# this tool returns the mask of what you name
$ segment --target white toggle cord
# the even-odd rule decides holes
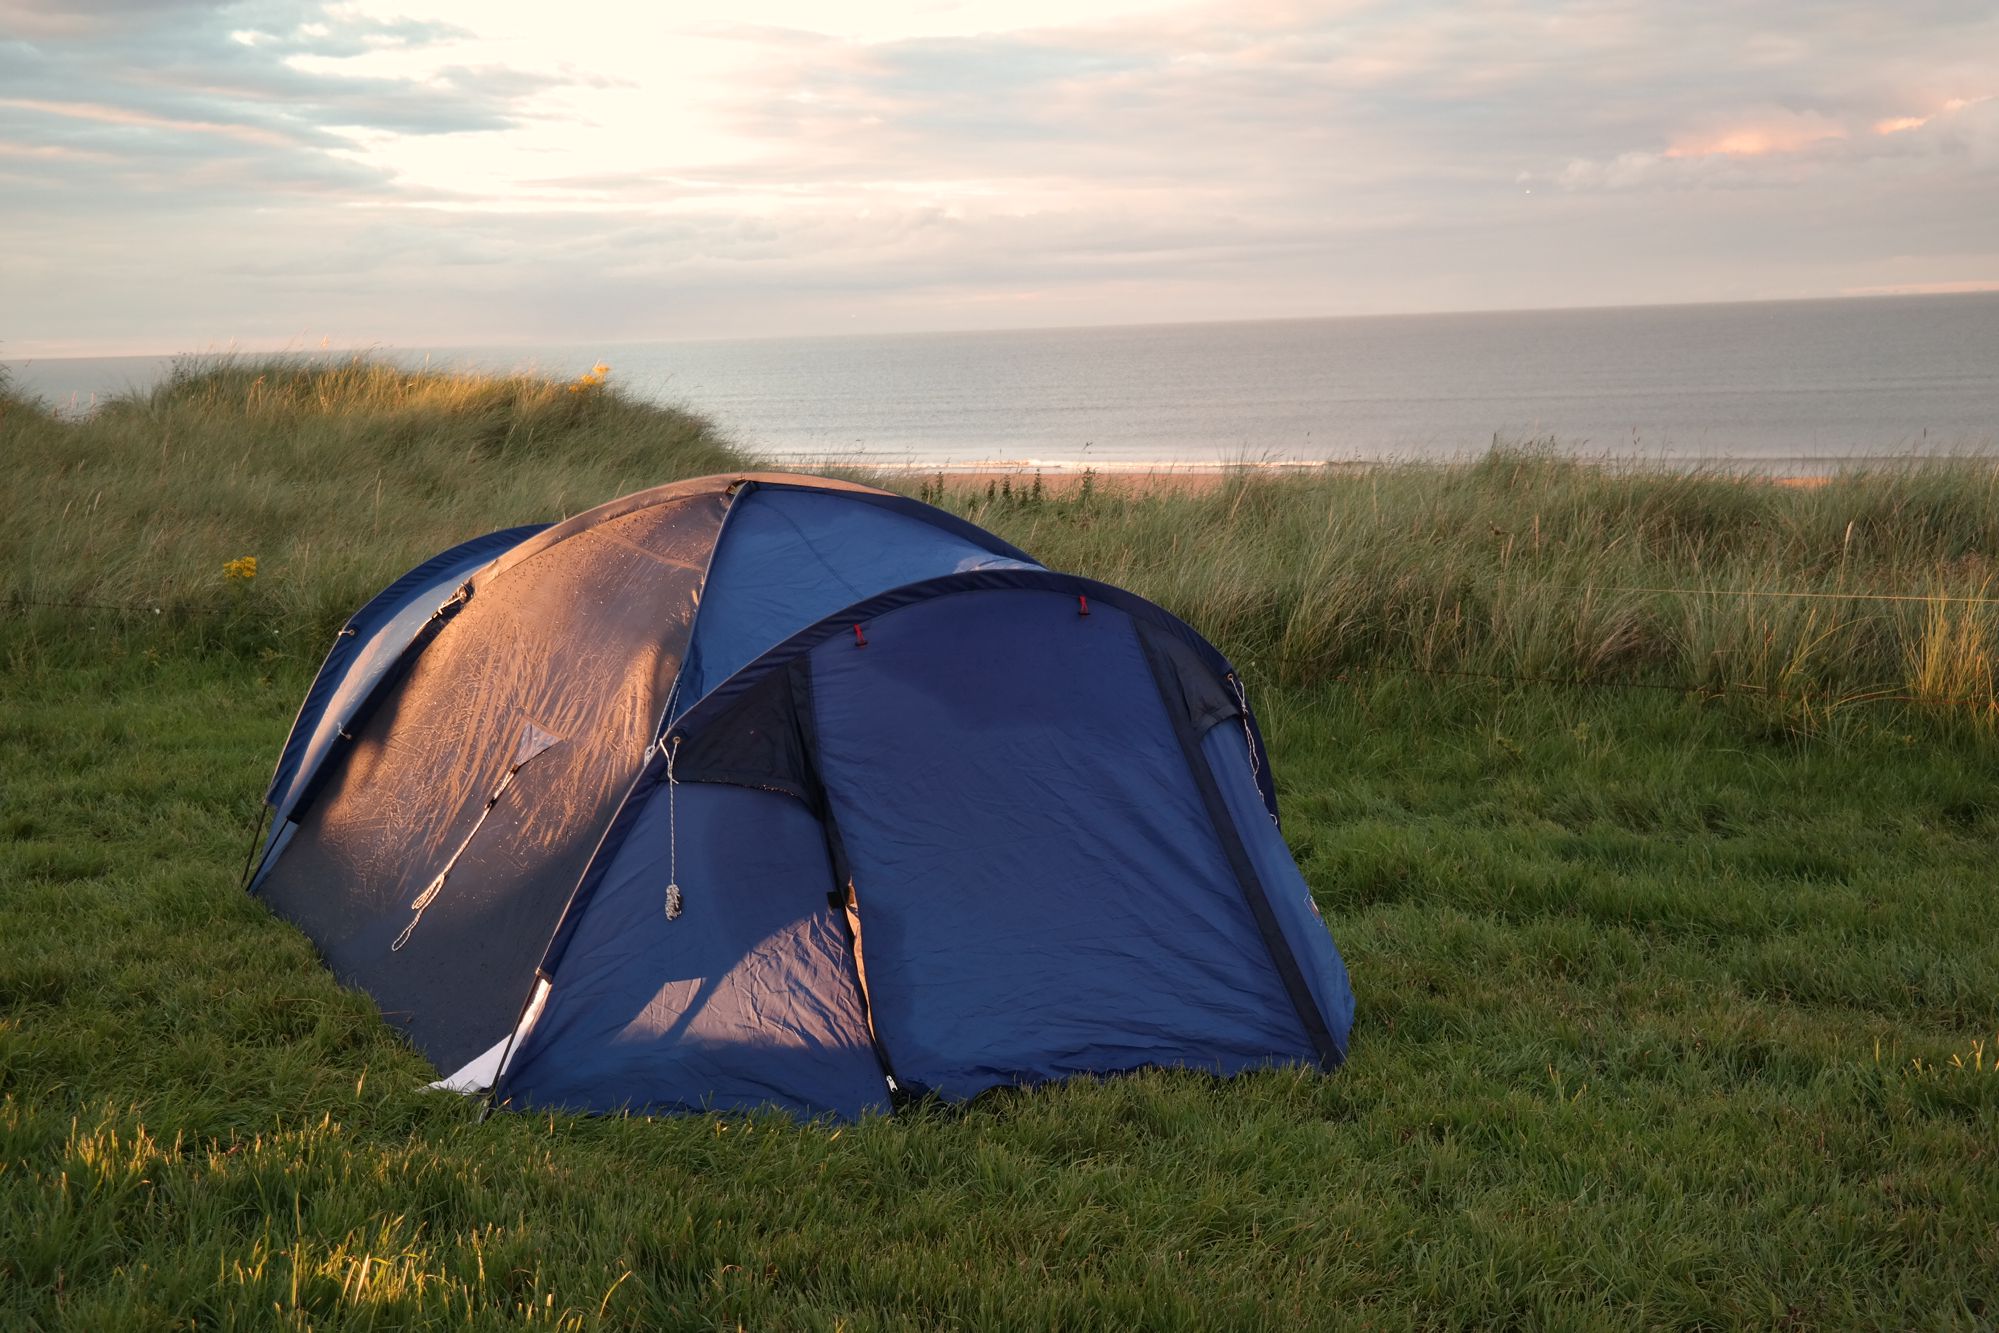
[[[1238,700],[1252,777],[1260,789],[1261,779],[1257,740],[1253,730],[1244,688],[1239,677],[1232,673],[1226,676]],[[1279,821],[1274,811],[1270,816],[1274,825]]]
[[[492,793],[471,829],[444,867],[419,896],[411,904],[414,915],[392,944],[392,951],[400,951],[408,942],[427,908],[437,897],[453,869],[525,762],[521,760],[508,770]]]
[[[531,760],[559,742],[560,738],[529,722],[523,726],[513,761],[492,792],[471,828],[439,873],[411,904],[414,916],[391,944],[392,951],[400,951],[408,942],[426,910],[436,899],[456,865],[521,769]]]
[[[664,914],[667,920],[676,919],[683,911],[683,895],[677,880],[677,815],[676,804],[677,782],[673,768],[681,737],[675,736],[670,740],[667,755],[667,774],[669,790],[669,880],[665,894]]]

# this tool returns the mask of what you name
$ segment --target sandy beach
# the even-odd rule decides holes
[[[1097,488],[1125,492],[1158,492],[1193,495],[1211,492],[1230,476],[1247,472],[1260,478],[1295,479],[1358,474],[1393,464],[1344,461],[1312,464],[1262,464],[1242,466],[1196,465],[1093,469],[1064,466],[1017,465],[956,467],[913,467],[887,470],[886,475],[907,485],[960,493],[993,487],[1032,488],[1038,480],[1045,494],[1066,497],[1081,489],[1087,480]],[[1741,481],[1798,489],[1817,489],[1832,480],[1824,474],[1764,475],[1743,471]]]

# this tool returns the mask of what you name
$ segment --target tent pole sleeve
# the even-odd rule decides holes
[[[409,673],[415,661],[470,599],[472,585],[469,578],[425,623],[392,664],[356,704],[338,736],[339,743],[329,750],[312,777],[300,790],[286,817],[295,820],[302,818],[327,785],[335,771],[343,769],[352,748],[352,741],[376,710]]]
[[[743,500],[758,487],[757,481],[745,479],[732,484],[724,493],[724,509],[705,560],[680,662],[660,715],[652,731],[649,747],[661,744],[674,721],[688,667],[697,649],[701,612],[707,601],[707,591],[717,557],[728,535],[730,523]],[[689,700],[688,707],[699,700]]]
[[[540,987],[549,979],[541,969],[537,968],[517,1013],[515,1023],[510,1031],[491,1085],[486,1091],[475,1123],[484,1123],[499,1102],[499,1092],[509,1068],[514,1047],[519,1037],[521,1027]]]

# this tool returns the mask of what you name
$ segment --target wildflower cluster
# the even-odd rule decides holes
[[[223,566],[223,572],[226,579],[233,583],[247,583],[255,579],[257,572],[257,558],[253,556],[245,556],[226,562]]]
[[[599,389],[606,383],[610,370],[608,364],[600,362],[594,365],[591,369],[570,384],[567,391],[574,395],[582,395]]]

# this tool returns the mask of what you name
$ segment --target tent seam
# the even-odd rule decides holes
[[[628,818],[635,795],[650,776],[656,780],[660,739],[671,723],[681,675],[694,648],[700,618],[717,554],[728,535],[730,523],[740,504],[759,484],[753,479],[741,479],[722,490],[724,510],[710,547],[697,589],[694,611],[689,621],[685,646],[659,720],[650,730],[651,735],[638,770],[565,900],[533,975],[500,1066],[481,1112],[482,1120],[500,1100],[520,1022],[532,1000],[536,984],[545,979],[553,988],[556,945],[561,941],[601,859],[616,854],[636,817]]]
[[[1160,699],[1224,855],[1307,1038],[1323,1069],[1332,1070],[1342,1062],[1340,1050],[1305,978],[1303,968],[1277,920],[1261,877],[1257,874],[1233,818],[1222,799],[1213,774],[1183,708],[1175,708],[1167,687],[1167,665],[1138,622],[1133,627]]]

